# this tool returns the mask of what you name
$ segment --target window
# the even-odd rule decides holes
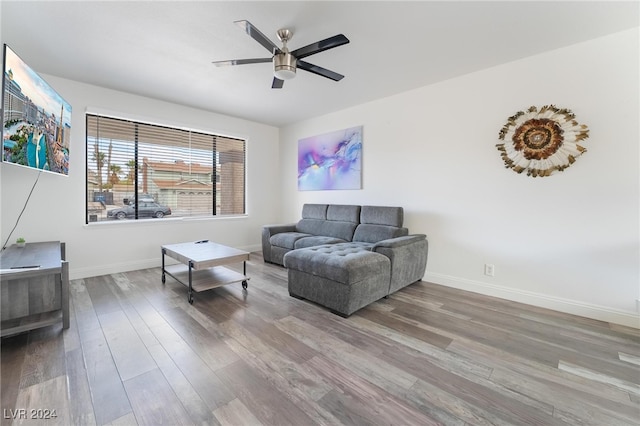
[[[220,215],[245,215],[245,140],[218,135],[91,114],[86,115],[86,137],[87,166],[86,185],[86,223],[112,220],[128,220],[169,217],[198,217]]]

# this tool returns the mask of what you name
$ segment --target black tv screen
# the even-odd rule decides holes
[[[69,153],[71,122],[71,106],[9,47],[5,43],[3,56],[2,107],[3,122],[2,131],[2,161],[7,164],[12,164],[64,175],[69,174]]]

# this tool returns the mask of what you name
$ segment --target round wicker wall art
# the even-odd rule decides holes
[[[575,115],[568,109],[560,109],[551,104],[539,108],[532,106],[526,111],[520,111],[510,117],[499,133],[499,139],[505,142],[496,145],[506,166],[518,173],[526,171],[527,175],[535,177],[549,176],[557,171],[563,171],[575,162],[576,158],[587,150],[577,143],[588,138],[588,129],[586,125],[579,124],[575,119]]]

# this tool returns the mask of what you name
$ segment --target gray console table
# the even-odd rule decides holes
[[[66,330],[69,326],[69,266],[65,258],[65,243],[51,242],[28,243],[23,247],[12,245],[0,253],[0,270],[1,336],[11,335],[61,322]]]

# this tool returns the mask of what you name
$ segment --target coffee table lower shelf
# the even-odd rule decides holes
[[[164,268],[162,280],[164,284],[165,279],[164,275],[165,273],[192,290],[192,291],[199,292],[238,282],[242,282],[242,287],[246,289],[249,278],[245,275],[223,266],[218,266],[199,270],[195,270],[184,264],[177,264],[173,265],[169,265]],[[191,280],[189,275],[191,271]],[[191,297],[189,302],[192,303]]]

